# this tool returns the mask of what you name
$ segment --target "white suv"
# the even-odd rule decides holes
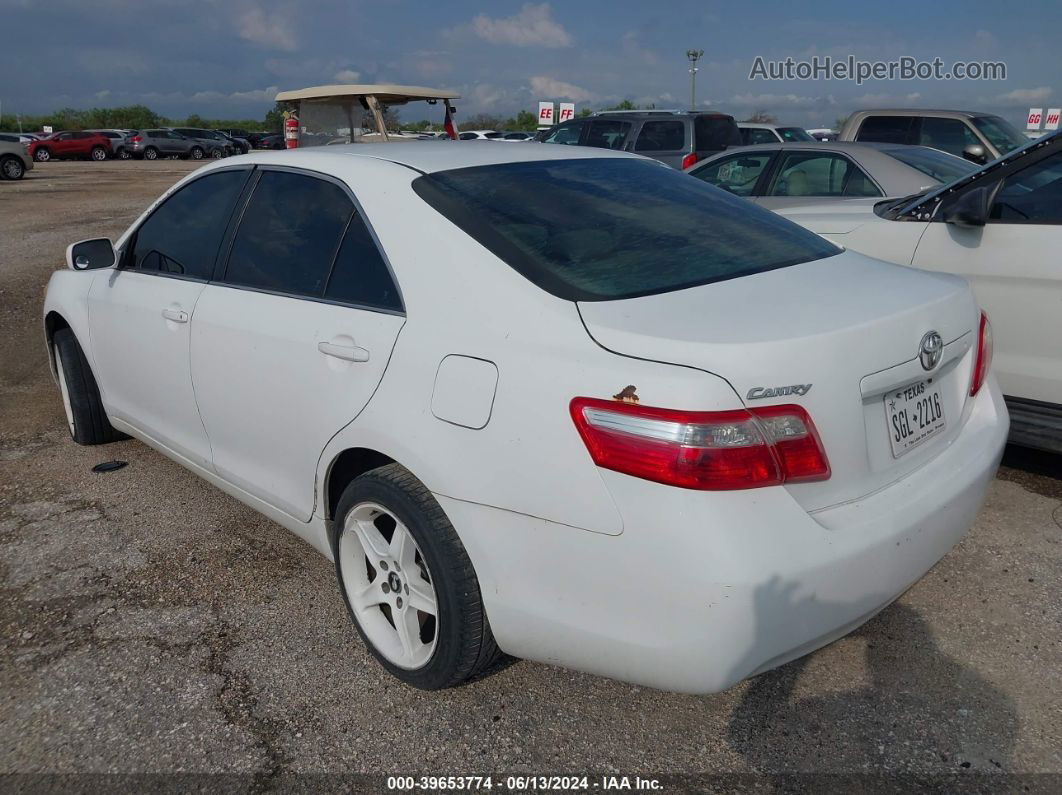
[[[453,685],[490,668],[500,651],[662,688],[706,693],[811,651],[861,624],[904,592],[962,537],[974,519],[1003,450],[1008,418],[989,366],[988,325],[964,280],[885,264],[842,249],[759,207],[639,156],[585,147],[410,144],[402,146],[363,144],[255,154],[199,169],[162,196],[119,240],[76,243],[47,288],[45,328],[72,436],[84,444],[135,436],[296,533],[332,559],[354,623],[378,660],[401,680],[425,689]]]

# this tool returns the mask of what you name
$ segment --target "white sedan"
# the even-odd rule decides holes
[[[822,200],[776,209],[779,213],[851,249],[892,262],[966,276],[996,327],[997,372],[1012,417],[1011,440],[1024,445],[1062,453],[1062,270],[1059,253],[1062,248],[1062,134],[1039,140],[939,189],[886,203],[873,200]]]
[[[75,243],[48,286],[44,327],[72,436],[83,445],[137,437],[297,534],[334,561],[341,591],[362,638],[383,666],[404,682],[427,689],[456,685],[491,668],[501,652],[666,689],[709,693],[811,651],[854,629],[903,593],[962,537],[974,519],[1002,453],[1008,420],[990,365],[989,327],[963,279],[888,265],[843,249],[767,211],[639,156],[588,147],[409,144],[262,152],[198,169],[153,203],[120,239]]]

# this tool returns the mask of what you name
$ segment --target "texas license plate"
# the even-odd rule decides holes
[[[883,399],[888,425],[889,437],[893,456],[898,458],[945,428],[945,419],[941,391],[939,386],[928,381],[922,381],[888,392]]]

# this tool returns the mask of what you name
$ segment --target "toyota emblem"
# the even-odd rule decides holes
[[[938,364],[942,356],[943,348],[942,336],[935,330],[926,333],[921,340],[919,350],[919,360],[924,370],[929,371],[934,369]]]

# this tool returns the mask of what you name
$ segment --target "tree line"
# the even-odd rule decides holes
[[[261,119],[228,119],[206,118],[198,114],[192,114],[183,118],[171,118],[160,115],[143,104],[122,107],[81,109],[65,108],[48,114],[36,115],[18,115],[5,114],[0,121],[0,131],[11,132],[37,132],[48,126],[56,130],[108,129],[148,129],[158,127],[188,127],[212,129],[240,128],[251,131],[280,132],[282,125],[281,111],[275,107]]]

